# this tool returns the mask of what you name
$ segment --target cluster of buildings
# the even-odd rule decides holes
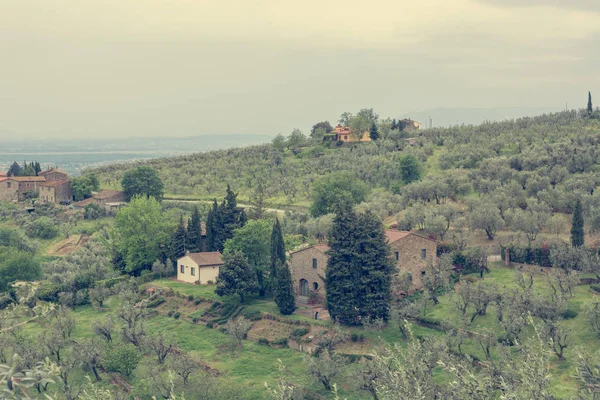
[[[84,209],[89,204],[96,204],[108,215],[112,215],[121,207],[125,204],[125,195],[123,191],[109,190],[102,190],[98,192],[92,192],[92,197],[83,200],[72,204],[75,209]]]
[[[49,202],[66,204],[71,202],[73,197],[70,180],[67,172],[56,168],[50,168],[41,172],[36,176],[6,176],[6,174],[0,175],[0,201],[21,201],[25,199],[29,196],[36,197],[43,201]]]
[[[423,287],[423,279],[427,272],[428,267],[437,260],[437,245],[436,241],[413,232],[390,229],[385,231],[388,244],[391,250],[391,256],[399,274],[409,274],[414,289]],[[327,253],[329,249],[328,245],[322,243],[306,247],[289,254],[289,263],[295,295],[299,303],[307,304],[309,297],[318,303],[323,303],[326,296],[325,271],[329,257]],[[223,263],[221,253],[217,252],[201,252],[197,253],[188,253],[177,261],[177,279],[184,282],[204,284],[216,282],[219,272],[219,268]]]
[[[360,142],[371,142],[370,131],[365,131],[360,134],[352,131],[351,127],[338,124],[334,129],[325,136],[324,140],[329,140],[333,142],[355,143]],[[398,126],[401,126],[403,131],[412,131],[420,129],[421,124],[418,122],[408,118],[398,121]]]

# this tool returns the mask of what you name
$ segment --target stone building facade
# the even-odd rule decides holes
[[[389,229],[385,232],[392,258],[399,274],[410,274],[413,288],[417,289],[422,287],[422,279],[426,272],[427,267],[432,263],[437,262],[437,245],[436,241],[412,232],[393,230]],[[295,296],[314,296],[317,301],[323,301],[326,295],[324,277],[329,256],[326,253],[329,248],[326,244],[318,244],[290,253],[289,264]]]
[[[0,201],[5,201],[10,202],[17,201],[19,193],[18,191],[19,187],[19,182],[9,177],[0,177]]]
[[[39,199],[43,201],[51,202],[56,203],[69,203],[73,200],[73,195],[71,187],[71,180],[50,180],[40,184],[39,193]]]
[[[325,298],[325,284],[324,279],[325,275],[325,271],[329,257],[325,252],[330,248],[324,244],[318,244],[297,251],[290,254],[289,264],[295,296],[307,296],[312,292],[317,300],[322,302]]]
[[[426,270],[428,266],[437,261],[437,242],[433,240],[415,233],[391,230],[387,230],[386,234],[391,251],[391,256],[395,263],[399,275],[409,273],[411,278],[413,288],[422,288],[422,277],[427,273]]]
[[[38,176],[42,176],[45,177],[46,181],[64,181],[69,179],[68,177],[68,173],[62,170],[55,168],[50,168],[46,170],[39,173]]]

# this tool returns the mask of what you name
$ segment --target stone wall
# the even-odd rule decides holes
[[[422,288],[422,279],[423,273],[430,264],[436,260],[437,247],[437,243],[433,240],[414,234],[410,234],[404,238],[396,241],[390,245],[392,259],[396,261],[396,251],[398,254],[398,260],[396,264],[399,274],[410,273],[412,277],[413,288]],[[425,258],[422,257],[422,250],[425,250]]]
[[[0,201],[9,201],[9,202],[18,200],[18,182],[10,179],[7,179],[0,181]]]
[[[308,287],[309,291],[313,291],[322,301],[325,297],[325,281],[320,277],[325,277],[325,273],[328,257],[324,252],[314,247],[310,247],[291,254],[289,264],[295,295],[300,295],[300,282],[303,278],[308,281]],[[317,269],[313,268],[313,259],[317,259]],[[315,282],[318,285],[317,290],[314,289]]]

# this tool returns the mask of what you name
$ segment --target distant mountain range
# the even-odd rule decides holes
[[[463,124],[467,125],[471,124],[475,125],[487,121],[500,121],[522,117],[533,116],[561,111],[565,108],[555,107],[497,107],[493,108],[436,108],[408,113],[402,116],[404,118],[410,118],[421,123],[423,128],[426,128],[430,117],[431,118],[433,127],[444,127]]]

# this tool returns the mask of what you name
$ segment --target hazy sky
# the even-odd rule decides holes
[[[0,137],[64,137],[181,136],[208,133],[288,133],[296,126],[306,131],[316,121],[327,119],[334,123],[340,113],[371,106],[381,115],[394,117],[412,111],[437,107],[559,106],[585,107],[587,91],[595,92],[600,106],[600,0],[301,0],[0,0]]]

